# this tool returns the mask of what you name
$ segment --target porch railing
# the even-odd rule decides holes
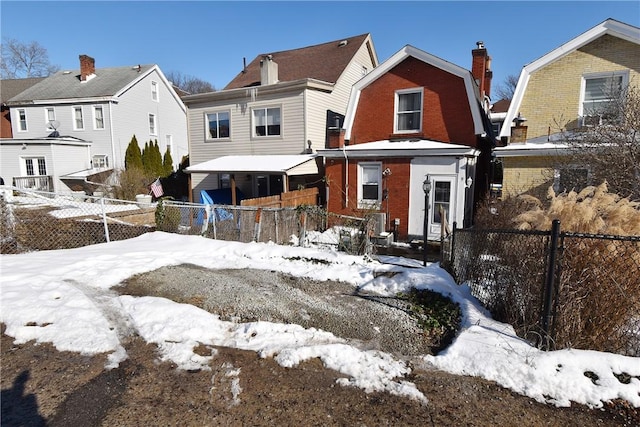
[[[24,189],[40,191],[53,191],[53,181],[52,176],[44,175],[40,175],[38,176],[29,176],[13,177],[13,186],[19,189]]]

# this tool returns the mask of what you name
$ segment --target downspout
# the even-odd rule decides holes
[[[349,164],[348,159],[345,148],[344,143],[343,144],[342,149],[345,160],[345,204],[344,209],[348,208],[349,198],[348,189],[349,185]]]
[[[112,110],[113,102],[109,101],[110,131],[110,136],[112,152],[112,168],[116,170],[116,164],[115,143],[114,138],[113,121],[114,123],[113,116],[113,108]],[[123,170],[124,168],[124,164],[122,168]]]

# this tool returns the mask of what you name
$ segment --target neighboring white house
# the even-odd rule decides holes
[[[13,139],[19,142],[20,149],[17,155],[9,148],[15,145],[6,140],[1,144],[2,166],[0,174],[9,185],[12,178],[43,172],[55,183],[59,183],[58,178],[70,172],[117,169],[124,168],[124,159],[127,146],[135,134],[141,148],[149,141],[157,141],[162,154],[169,148],[176,169],[184,155],[188,155],[186,108],[170,83],[157,65],[142,65],[108,68],[95,68],[95,60],[87,55],[80,55],[80,69],[58,71],[5,102],[10,109]],[[60,140],[66,142],[79,139],[89,146],[89,154],[84,150],[73,150],[65,154],[64,164],[68,166],[58,170],[61,160],[52,154],[42,157],[35,147],[49,145],[48,152],[53,153]],[[40,156],[38,172],[27,165],[34,157]],[[20,175],[14,175],[11,171],[20,171]],[[22,143],[26,142],[26,149],[22,149]]]
[[[326,147],[328,137],[327,128],[343,122],[352,85],[379,64],[369,33],[357,36],[302,48],[259,55],[247,66],[221,91],[184,96],[183,100],[188,108],[190,155],[190,166],[192,195],[197,199],[201,190],[212,190],[236,185],[247,198],[279,194],[301,186],[319,185],[322,173],[318,168],[319,160],[310,154]],[[255,155],[270,156],[258,166],[248,158]],[[253,164],[251,170],[247,170],[247,164]],[[290,156],[300,156],[299,160]]]

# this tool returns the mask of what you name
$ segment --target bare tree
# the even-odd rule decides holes
[[[507,100],[512,100],[518,81],[518,75],[508,75],[505,80],[502,84],[498,84],[495,90],[495,94],[498,100],[504,99]]]
[[[584,171],[582,178],[586,177],[589,184],[598,185],[606,180],[610,192],[635,200],[640,200],[640,87],[631,86],[619,91],[595,112],[586,112],[581,127],[563,131],[564,139],[570,148],[570,154],[563,159],[559,167],[575,170],[574,175],[579,174],[578,170]]]
[[[216,91],[215,87],[211,84],[205,81],[195,77],[187,75],[183,75],[181,72],[172,71],[166,74],[167,79],[172,82],[172,84],[176,86],[183,91],[189,94],[195,94],[199,93],[212,92]]]
[[[37,42],[33,41],[28,44],[23,43],[15,39],[9,38],[4,40],[1,46],[1,56],[0,73],[3,79],[38,77],[45,77],[58,71],[59,67],[51,64],[49,60],[47,50]]]

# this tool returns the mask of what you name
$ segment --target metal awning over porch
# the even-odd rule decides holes
[[[309,154],[307,155],[233,155],[221,157],[191,166],[184,170],[188,173],[248,173],[281,174],[289,176],[307,175],[318,174],[317,154]]]

